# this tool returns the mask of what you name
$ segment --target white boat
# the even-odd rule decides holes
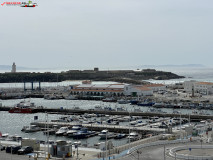
[[[135,141],[140,139],[140,136],[135,132],[131,132],[127,138],[131,140],[129,141]]]
[[[135,121],[132,121],[131,120],[130,125],[135,125],[139,122]]]
[[[123,99],[121,99],[117,101],[119,104],[128,104],[129,102],[130,101]]]
[[[23,126],[25,127],[24,130],[21,130],[27,133],[40,131],[41,129],[41,128],[35,125],[31,125],[29,126]]]
[[[76,97],[72,95],[68,95],[68,96],[64,98],[67,100],[77,100],[77,98]]]
[[[102,130],[100,134],[99,135],[101,139],[111,138],[115,135],[107,130]]]
[[[65,135],[68,131],[69,130],[68,127],[61,127],[56,133],[57,136]]]

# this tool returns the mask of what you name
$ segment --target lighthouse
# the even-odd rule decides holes
[[[11,73],[16,73],[16,66],[14,61],[13,63]]]

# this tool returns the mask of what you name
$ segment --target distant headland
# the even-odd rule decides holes
[[[99,68],[95,68],[92,70],[75,70],[63,71],[59,73],[45,72],[46,73],[34,72],[12,72],[0,73],[0,83],[4,83],[25,82],[30,82],[34,81],[47,82],[59,82],[69,80],[83,80],[104,81],[113,81],[122,83],[141,84],[146,83],[141,81],[151,79],[159,80],[163,80],[174,79],[184,78],[184,76],[180,76],[175,74],[171,72],[158,71],[154,69],[132,70],[99,70]]]

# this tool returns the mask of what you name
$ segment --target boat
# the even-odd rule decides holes
[[[55,133],[57,137],[58,136],[62,136],[66,134],[69,129],[67,128],[69,127],[62,127]]]
[[[156,103],[152,102],[138,102],[137,105],[140,106],[152,106]]]
[[[106,139],[107,137],[107,139],[115,137],[114,136],[114,134],[110,132],[107,131],[109,130],[102,130],[100,134],[98,134],[100,137],[100,139]]]
[[[119,135],[118,133],[114,139],[121,139],[126,137],[126,134],[123,134],[119,133]]]
[[[140,139],[140,136],[135,132],[131,132],[127,138],[131,141],[135,141]]]
[[[26,100],[22,101],[21,102],[17,104],[9,110],[9,113],[32,113],[35,108],[36,108],[35,104],[30,102],[31,101],[24,101]]]
[[[77,98],[76,97],[72,95],[67,95],[69,96],[65,97],[65,100],[77,100]]]
[[[140,101],[138,100],[132,99],[134,100],[130,100],[131,105],[135,105]]]
[[[129,102],[130,101],[123,99],[121,99],[117,101],[119,104],[128,104]]]
[[[24,133],[36,132],[41,130],[41,128],[35,125],[30,125],[28,126],[24,126],[21,131],[26,132]]]
[[[93,134],[94,136],[95,132],[96,131],[88,131],[88,129],[86,128],[82,128],[81,130],[76,133],[73,133],[73,138],[76,139],[81,139],[89,137],[91,137],[89,136]]]
[[[74,125],[71,130],[68,130],[67,132],[67,136],[69,137],[71,137],[75,134],[73,133],[77,133],[80,129],[81,131],[82,125]]]
[[[116,99],[112,97],[113,98],[107,98],[101,100],[104,102],[117,102],[117,100]]]

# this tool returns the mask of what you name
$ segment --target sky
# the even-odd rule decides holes
[[[82,68],[87,69],[96,67],[112,69],[113,68],[125,68],[144,65],[189,64],[202,64],[208,66],[212,66],[213,52],[213,0],[107,0],[44,0],[40,1],[36,0],[38,6],[34,8],[26,8],[15,6],[0,6],[0,65],[12,65],[13,61],[18,66],[37,68],[64,68],[75,69]],[[22,2],[25,0],[8,0],[16,2]],[[0,0],[1,3],[8,2],[7,0]]]

